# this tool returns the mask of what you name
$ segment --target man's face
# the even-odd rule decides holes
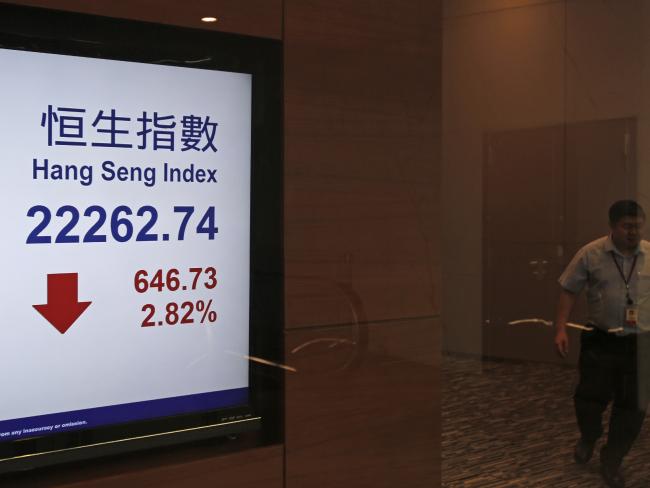
[[[612,239],[617,248],[627,250],[634,250],[640,244],[642,229],[645,221],[644,218],[640,217],[625,216],[615,223],[611,225]]]

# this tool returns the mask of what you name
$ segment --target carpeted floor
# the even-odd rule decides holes
[[[583,487],[598,488],[604,486],[599,475],[598,453],[602,440],[597,446],[592,460],[585,466],[576,465],[572,458],[573,448],[578,437],[573,410],[572,397],[578,371],[561,366],[538,363],[520,363],[478,360],[446,355],[443,359],[442,454],[442,486],[446,488],[470,487],[493,488],[516,487],[539,487],[554,488]],[[628,488],[650,488],[650,435],[647,421],[639,438],[622,466]]]

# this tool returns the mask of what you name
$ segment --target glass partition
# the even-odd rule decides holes
[[[650,473],[644,462],[650,443],[642,425],[646,384],[644,335],[650,328],[644,313],[647,296],[645,251],[647,243],[635,241],[644,228],[616,229],[637,217],[643,223],[643,214],[627,205],[613,220],[609,209],[616,201],[631,200],[650,210],[647,173],[648,87],[650,3],[643,1],[446,1],[443,28],[443,306],[444,365],[442,478],[444,487],[479,486],[597,486],[601,477],[610,484],[623,475],[631,486],[647,486]],[[557,323],[566,324],[567,339],[556,345]],[[588,452],[589,462],[574,450],[580,438]],[[562,313],[572,310],[566,322],[557,307],[562,294],[572,302],[559,304]],[[612,435],[608,438],[611,404],[615,403]],[[568,266],[561,285],[557,281]]]

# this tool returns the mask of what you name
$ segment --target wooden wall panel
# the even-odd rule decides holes
[[[341,285],[351,288],[361,298],[370,319],[385,319],[431,315],[435,309],[434,294],[437,286],[433,258],[436,251],[430,228],[436,218],[433,208],[434,189],[429,185],[392,181],[330,180],[314,177],[301,177],[287,180],[288,191],[286,211],[288,215],[286,249],[286,314],[288,327],[350,323],[354,321],[348,301],[340,291]]]
[[[182,2],[173,0],[8,0],[8,3],[121,18],[219,31],[276,39],[282,39],[282,0],[194,0]],[[207,24],[200,21],[203,16],[216,16],[219,20],[215,23]]]
[[[336,285],[343,283],[360,296],[370,321],[432,315],[437,308],[438,273],[436,235],[439,172],[440,48],[440,3],[435,1],[365,1],[285,0],[285,203],[286,319],[288,327],[349,323],[347,304],[339,299]]]
[[[354,326],[310,328],[287,332],[287,361],[297,369],[297,373],[288,373],[286,379],[286,488],[396,488],[428,488],[440,486],[440,442],[439,343],[438,324],[436,319],[421,319],[367,325],[367,343],[358,342],[359,335]]]
[[[298,370],[286,376],[285,409],[286,488],[385,487],[427,488],[440,485],[439,355],[439,325],[436,316],[440,277],[438,272],[440,151],[440,3],[435,1],[361,0],[285,0],[285,270],[286,362]]]
[[[458,17],[481,14],[487,14],[498,11],[534,7],[542,4],[564,2],[564,0],[443,0],[443,14],[444,18]]]

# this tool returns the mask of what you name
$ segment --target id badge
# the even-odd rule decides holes
[[[638,307],[634,306],[627,306],[625,309],[625,325],[632,327],[636,327],[638,323],[638,311],[639,313]]]

